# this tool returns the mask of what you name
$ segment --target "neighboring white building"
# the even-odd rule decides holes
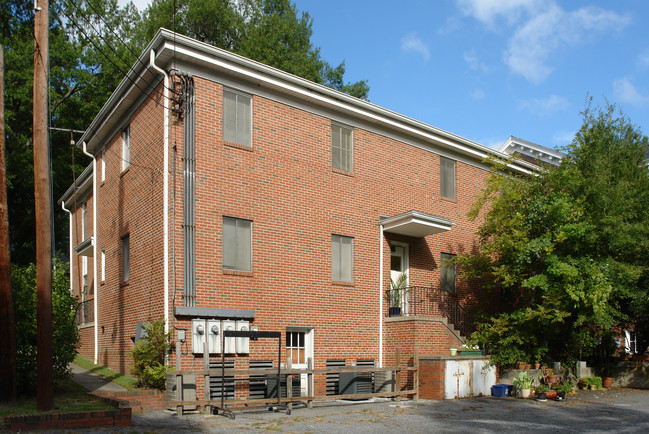
[[[542,162],[548,164],[558,166],[565,155],[561,152],[512,136],[511,135],[497,151],[511,155],[519,155],[523,160],[534,163]]]

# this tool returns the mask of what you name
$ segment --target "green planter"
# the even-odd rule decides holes
[[[475,356],[482,355],[482,351],[480,350],[459,350],[458,352],[460,356]]]

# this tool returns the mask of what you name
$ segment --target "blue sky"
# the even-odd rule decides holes
[[[632,121],[649,135],[649,32],[646,21],[649,16],[649,3],[645,0],[608,1],[508,0],[403,0],[399,2],[379,0],[293,0],[299,11],[308,12],[313,19],[313,43],[321,48],[321,55],[333,65],[345,60],[347,81],[367,79],[370,86],[369,100],[379,105],[491,147],[497,148],[511,135],[549,147],[568,145],[581,123],[580,113],[589,94],[597,104],[607,100],[617,104]]]

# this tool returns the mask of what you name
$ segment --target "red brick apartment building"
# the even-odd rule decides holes
[[[164,317],[173,341],[182,340],[182,367],[203,367],[202,340],[208,338],[210,357],[220,361],[222,350],[241,367],[261,366],[263,361],[277,361],[277,342],[230,337],[223,349],[215,331],[231,329],[282,332],[283,355],[292,358],[293,366],[303,366],[310,357],[316,369],[334,364],[386,366],[394,362],[395,348],[400,347],[405,361],[417,346],[421,354],[446,354],[468,330],[473,312],[498,308],[498,295],[485,293],[478,285],[456,281],[453,255],[473,249],[478,224],[465,217],[490,172],[483,159],[503,153],[367,102],[172,32],[161,29],[78,142],[94,161],[59,202],[70,215],[71,287],[83,303],[79,316],[82,355],[121,372],[128,372],[139,322]],[[386,298],[391,279],[402,273],[406,273],[409,292],[398,297]],[[511,164],[511,171],[530,173],[535,166],[522,161]]]

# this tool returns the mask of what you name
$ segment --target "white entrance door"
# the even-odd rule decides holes
[[[292,367],[296,369],[308,369],[307,361],[310,357],[313,361],[313,329],[299,328],[287,329],[286,338],[286,346],[287,358],[291,358],[292,362]],[[300,380],[301,392],[301,396],[308,396],[308,378],[307,374],[302,374]]]
[[[395,242],[391,244],[391,262],[390,277],[395,283],[403,272],[407,277],[409,273],[408,266],[408,245],[403,243],[397,243]],[[402,290],[400,298],[400,307],[404,310],[403,315],[408,314],[407,294]],[[407,287],[409,283],[407,278],[405,285]],[[396,307],[395,305],[390,307]]]

